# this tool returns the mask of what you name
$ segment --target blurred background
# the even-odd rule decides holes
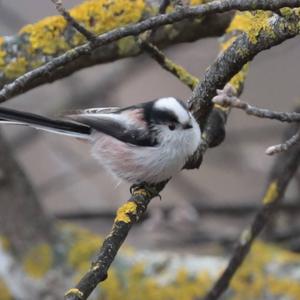
[[[184,171],[170,182],[162,193],[162,200],[154,199],[149,208],[149,217],[133,229],[126,242],[141,248],[188,249],[203,253],[212,252],[212,245],[230,246],[244,227],[248,224],[259,205],[273,159],[264,153],[268,146],[279,143],[285,126],[275,121],[257,119],[246,115],[242,112],[234,110],[228,120],[226,140],[221,146],[208,151],[199,170]],[[129,184],[125,183],[120,184],[102,169],[89,155],[89,146],[74,139],[18,127],[5,127],[4,131],[17,159],[23,167],[38,195],[40,201],[47,212],[56,218],[69,220],[87,227],[98,233],[107,233],[112,223],[115,209],[129,197]],[[4,104],[4,106],[54,117],[63,111],[89,107],[114,106],[125,106],[165,96],[173,96],[187,100],[191,91],[144,54],[140,57],[97,66],[79,72],[68,78],[35,89]],[[267,107],[273,110],[290,111],[299,103],[300,97],[298,72],[300,65],[300,41],[299,36],[257,56],[251,65],[242,99],[260,107]],[[41,1],[31,0],[23,1],[0,1],[0,35],[15,35],[24,24],[33,23],[49,15],[57,15],[56,11],[51,1]],[[218,39],[206,39],[193,43],[179,45],[166,50],[168,56],[185,67],[193,74],[201,78],[205,70],[219,53]],[[290,214],[300,212],[300,205],[296,209],[279,214],[272,226],[272,234],[271,239],[285,241],[290,248],[300,251],[300,242],[295,238],[283,239],[291,233],[299,232],[300,228],[296,221],[291,224]],[[300,177],[296,176],[289,187],[285,202],[297,204],[300,185]],[[70,8],[81,1],[67,0],[64,5]]]

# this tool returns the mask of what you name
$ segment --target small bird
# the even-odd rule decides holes
[[[172,97],[168,97],[123,108],[92,108],[65,115],[63,119],[52,119],[41,116],[0,107],[0,124],[8,124],[25,125],[47,131],[71,136],[89,141],[92,145],[91,153],[104,167],[117,177],[134,184],[147,183],[151,184],[161,182],[169,179],[181,170],[190,156],[194,154],[201,142],[201,132],[198,124],[183,101]]]

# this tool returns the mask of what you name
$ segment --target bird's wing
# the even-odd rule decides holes
[[[156,142],[151,135],[148,127],[144,119],[143,110],[139,107],[134,108],[132,107],[128,109],[112,108],[94,108],[83,110],[74,114],[66,115],[65,117],[81,124],[87,125],[94,130],[111,136],[123,142],[124,142],[139,146],[155,146]]]

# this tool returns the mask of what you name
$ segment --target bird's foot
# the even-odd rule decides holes
[[[141,194],[147,196],[145,195],[150,195],[159,197],[160,201],[162,199],[161,195],[158,193],[156,188],[155,185],[148,184],[148,183],[143,182],[141,183],[131,185],[130,190],[131,195],[137,194]]]

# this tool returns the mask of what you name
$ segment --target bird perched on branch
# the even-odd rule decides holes
[[[64,116],[64,119],[52,119],[29,113],[22,112],[0,107],[0,124],[7,124],[26,125],[34,128],[87,140],[92,144],[92,154],[105,168],[118,177],[131,183],[138,184],[143,182],[150,183],[158,183],[169,179],[181,170],[190,156],[196,151],[201,142],[201,132],[198,124],[186,107],[185,103],[172,97],[168,97],[123,108],[96,108],[88,109]]]

